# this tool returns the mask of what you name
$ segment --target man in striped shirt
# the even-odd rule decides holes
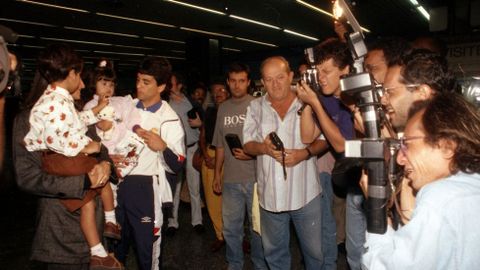
[[[267,58],[261,65],[262,80],[267,92],[265,96],[252,101],[248,108],[243,131],[244,149],[248,154],[256,156],[258,192],[260,206],[262,242],[264,247],[265,257],[270,269],[291,269],[291,258],[289,248],[290,231],[289,226],[291,220],[295,227],[305,263],[305,269],[320,269],[323,262],[323,257],[321,245],[321,208],[320,195],[322,191],[319,181],[316,166],[316,158],[312,158],[311,151],[306,144],[301,143],[300,130],[300,117],[297,113],[302,104],[291,89],[293,74],[287,61],[281,56]],[[284,151],[277,151],[269,138],[270,132],[275,132],[284,144]]]

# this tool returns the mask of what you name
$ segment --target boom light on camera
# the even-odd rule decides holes
[[[392,185],[388,185],[396,175],[394,168],[396,168],[394,156],[398,148],[398,144],[396,140],[386,140],[381,138],[381,124],[386,122],[380,103],[381,87],[375,84],[372,75],[364,71],[363,64],[367,49],[365,45],[362,29],[344,0],[338,0],[334,2],[333,11],[336,20],[346,25],[350,30],[345,36],[354,61],[353,68],[353,72],[341,78],[340,85],[342,93],[354,98],[356,105],[360,110],[362,116],[366,138],[361,140],[346,141],[345,150],[345,156],[351,158],[360,158],[364,160],[363,168],[367,171],[368,177],[368,197],[366,201],[367,231],[371,233],[385,234],[387,226],[387,202],[390,197]]]

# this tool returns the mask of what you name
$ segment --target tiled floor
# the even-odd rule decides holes
[[[1,207],[0,224],[0,269],[12,269],[16,270],[29,269],[42,269],[41,265],[28,260],[31,242],[34,230],[36,203],[34,196],[18,191],[7,177],[0,187],[0,203]],[[225,247],[215,253],[210,253],[210,246],[216,237],[206,211],[203,213],[206,230],[203,234],[199,235],[194,232],[192,227],[189,223],[190,219],[190,205],[181,203],[179,213],[180,227],[174,237],[164,237],[163,245],[162,269],[168,270],[199,269],[226,269],[225,254]],[[292,258],[292,269],[303,269],[300,253],[296,239],[292,236],[291,244]],[[132,255],[127,264],[129,270],[137,269],[132,250]],[[338,269],[346,269],[345,257],[340,254]],[[253,269],[247,254],[244,269]]]

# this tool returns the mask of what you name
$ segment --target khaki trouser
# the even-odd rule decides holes
[[[216,194],[213,190],[214,169],[209,169],[203,161],[202,168],[202,180],[204,189],[204,193],[208,212],[213,224],[217,239],[223,240],[223,236],[222,232],[223,228],[222,213],[222,198],[221,194]],[[209,156],[214,157],[215,155],[215,150],[208,148],[207,152]]]

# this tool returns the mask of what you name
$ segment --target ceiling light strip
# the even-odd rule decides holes
[[[284,33],[285,32],[289,34],[305,38],[311,40],[316,41],[320,40],[318,39],[317,38],[302,34],[288,29],[284,29]]]
[[[219,15],[226,15],[226,13],[211,9],[195,5],[179,1],[171,0],[165,0],[165,1],[176,4],[192,8],[208,12],[213,13]]]
[[[221,49],[226,51],[241,52],[241,50],[232,48],[224,47],[221,48]]]
[[[132,21],[142,23],[159,26],[173,28],[177,27],[176,26],[169,24],[162,23],[158,22],[145,20],[128,17],[113,15],[112,14],[100,13],[97,12],[96,15],[101,16],[107,17],[124,20]]]
[[[331,13],[315,6],[308,3],[304,1],[300,0],[296,0],[297,3],[302,5],[310,9],[318,12],[328,16],[332,18],[334,18],[334,15]],[[370,30],[366,28],[361,26],[361,29],[366,32],[370,33],[371,32]]]
[[[329,12],[315,6],[301,0],[296,0],[296,2],[313,10],[318,12],[329,16],[333,18],[334,17],[332,13]]]
[[[37,37],[28,35],[19,34],[18,37],[25,38],[32,38],[33,39]]]
[[[71,27],[65,26],[64,28],[69,30],[73,30],[78,31],[95,33],[111,35],[127,37],[138,38],[139,36],[137,35],[129,34],[114,32],[98,30],[93,29],[81,28]]]
[[[98,61],[99,57],[97,56],[84,56],[81,58],[86,59],[97,59]],[[109,60],[114,61],[118,61],[121,59],[119,58],[109,58]],[[123,60],[126,61],[128,60]],[[137,60],[132,60],[135,61]],[[77,49],[76,51],[78,51]]]
[[[64,42],[68,42],[84,44],[94,45],[109,46],[113,46],[113,44],[102,43],[94,42],[84,41],[78,40],[62,39],[58,38],[40,37],[40,39],[46,40],[57,41]]]
[[[172,59],[182,60],[186,60],[186,58],[180,57],[171,56],[157,55],[150,55],[148,56],[161,57]]]
[[[123,45],[113,44],[113,47],[129,48],[137,49],[148,50],[153,50],[153,48],[143,47],[137,46],[133,46]]]
[[[20,23],[34,25],[50,27],[58,27],[55,25],[49,24],[36,22],[30,21],[20,20],[5,18],[0,18],[1,21],[6,21]]]
[[[420,4],[417,0],[409,0],[409,1],[421,14],[423,16],[429,21],[430,19],[430,15],[425,8],[421,5]]]
[[[428,12],[426,11],[424,7],[420,5],[421,6],[417,6],[417,8],[422,15],[428,20],[430,20],[430,16]]]
[[[234,38],[240,40],[253,43],[267,46],[272,47],[278,47],[278,46],[274,44],[268,43],[263,42],[250,39],[243,38],[239,37],[236,37]]]
[[[56,5],[40,2],[33,1],[27,0],[17,0],[15,1],[26,3],[38,5],[45,6],[47,7],[60,9],[72,11],[84,13],[89,13],[89,11],[81,9],[73,8],[64,6]]]
[[[93,51],[94,53],[105,54],[113,54],[120,55],[137,56],[145,56],[145,54],[128,53],[119,52],[103,51],[99,51],[95,50],[97,51]]]
[[[230,14],[229,17],[240,20],[251,23],[259,25],[270,28],[279,30],[282,28],[269,24],[265,23],[250,19],[234,15]]]
[[[185,44],[187,42],[182,41],[174,40],[159,38],[144,36],[144,39],[150,40],[161,41],[175,43],[181,44]]]
[[[180,27],[180,29],[187,31],[195,32],[199,33],[208,34],[216,36],[219,36],[229,38],[233,38],[233,36],[220,33],[213,32],[197,29],[184,27]]]
[[[42,49],[46,47],[45,46],[41,46],[31,45],[21,45],[22,47],[31,48],[38,48]]]

